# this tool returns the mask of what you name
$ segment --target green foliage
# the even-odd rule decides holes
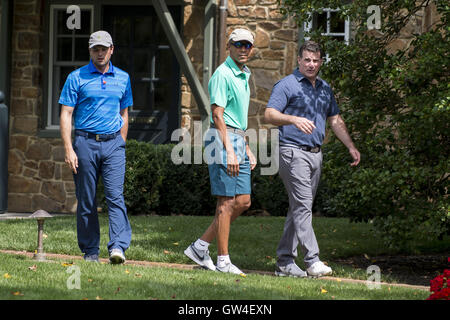
[[[310,0],[304,1],[283,0],[281,4],[282,12],[294,16],[300,24],[310,18],[308,12],[318,11],[322,8],[341,8],[340,15],[352,22],[353,36],[349,44],[322,36],[320,30],[313,31],[308,36],[322,44],[331,59],[322,67],[321,76],[332,85],[348,128],[362,156],[361,164],[356,168],[350,168],[348,152],[334,136],[325,147],[322,183],[319,191],[320,205],[329,215],[348,216],[354,221],[372,221],[390,246],[405,247],[411,239],[437,239],[450,232],[450,218],[448,197],[450,152],[449,138],[450,108],[450,89],[449,78],[450,54],[449,28],[450,8],[444,1],[434,2],[442,19],[429,30],[409,34],[404,47],[393,50],[390,45],[401,42],[407,30],[417,30],[406,26],[415,15],[433,1],[351,1],[341,6],[341,1]],[[381,30],[367,31],[368,5],[379,5],[381,9]]]
[[[278,174],[272,175],[261,175],[261,170],[260,166],[257,166],[252,173],[252,209],[266,210],[271,216],[285,216],[288,210],[289,204],[288,197],[281,179]]]
[[[146,143],[140,143],[134,140],[127,141],[126,156],[127,161],[124,188],[124,195],[126,204],[128,208],[132,208],[132,214],[146,213],[158,208],[160,200],[160,188],[163,183],[164,173],[165,168],[170,160],[170,150],[168,145],[162,145],[158,148]]]
[[[208,168],[206,164],[185,164],[175,165],[171,160],[166,165],[163,175],[164,179],[161,189],[161,196],[160,205],[158,209],[158,213],[172,214],[199,215],[213,215],[215,210],[216,202],[215,197],[211,195]],[[168,155],[170,160],[170,152]]]

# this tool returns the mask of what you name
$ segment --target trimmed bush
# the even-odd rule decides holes
[[[128,213],[132,215],[155,213],[161,215],[181,214],[186,215],[214,215],[216,203],[216,198],[210,194],[210,184],[207,164],[174,164],[171,159],[173,144],[157,145],[128,139],[126,149],[126,172],[124,188],[124,195]],[[278,175],[268,176],[260,175],[260,167],[258,164],[252,173],[252,205],[250,210],[266,210],[271,216],[286,215],[288,204],[288,200],[282,182]],[[107,210],[106,204],[103,193],[103,186],[100,182],[98,195],[102,210]],[[192,146],[191,155],[194,150]]]

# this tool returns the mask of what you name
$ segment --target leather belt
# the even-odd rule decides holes
[[[107,141],[115,138],[120,134],[120,130],[115,133],[111,134],[97,134],[80,130],[75,130],[75,135],[83,136],[88,138],[93,139],[99,142],[103,141]]]
[[[321,146],[317,146],[313,147],[305,145],[301,145],[287,144],[281,144],[280,147],[286,146],[287,147],[299,148],[299,149],[313,153],[319,153],[321,150]]]
[[[321,147],[319,146],[314,147],[308,146],[299,146],[301,150],[307,151],[313,153],[319,153],[321,151]]]

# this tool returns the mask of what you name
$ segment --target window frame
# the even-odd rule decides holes
[[[47,75],[46,84],[47,88],[46,93],[46,98],[44,103],[46,106],[46,113],[45,117],[44,130],[59,130],[60,126],[59,125],[52,124],[52,120],[54,108],[60,107],[58,103],[56,107],[53,100],[54,94],[54,90],[56,90],[55,82],[58,75],[54,75],[53,72],[55,65],[58,65],[55,60],[56,40],[56,32],[55,17],[57,10],[67,9],[68,4],[60,4],[49,4],[49,25],[47,30],[48,40],[47,50],[48,54],[48,58],[45,71]],[[95,15],[95,4],[79,4],[80,10],[88,10],[91,12],[90,23],[90,33],[92,33],[94,29]],[[68,66],[76,66],[79,64],[70,64],[69,61]],[[80,66],[87,64],[83,62]]]
[[[348,16],[344,21],[344,33],[330,32],[330,20],[332,12],[339,12],[340,10],[339,8],[335,9],[329,8],[323,8],[321,13],[326,13],[327,17],[327,28],[326,32],[322,32],[321,35],[329,37],[333,37],[336,36],[344,38],[344,42],[348,45],[350,40],[351,34],[351,24]],[[319,14],[319,12],[310,12],[308,21],[303,23],[303,29],[304,33],[309,32],[313,29],[313,14]],[[325,59],[325,63],[329,61],[329,56],[330,55],[326,54]],[[304,41],[310,40],[310,37],[304,37]]]

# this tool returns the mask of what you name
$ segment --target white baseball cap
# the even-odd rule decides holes
[[[113,44],[112,39],[109,33],[105,31],[96,31],[90,35],[89,42],[89,48],[91,48],[97,45],[100,45],[106,47],[111,47]]]
[[[251,43],[253,46],[254,40],[253,34],[248,30],[244,29],[235,29],[230,35],[229,37],[229,41],[234,41],[232,42],[241,41],[247,41]]]

